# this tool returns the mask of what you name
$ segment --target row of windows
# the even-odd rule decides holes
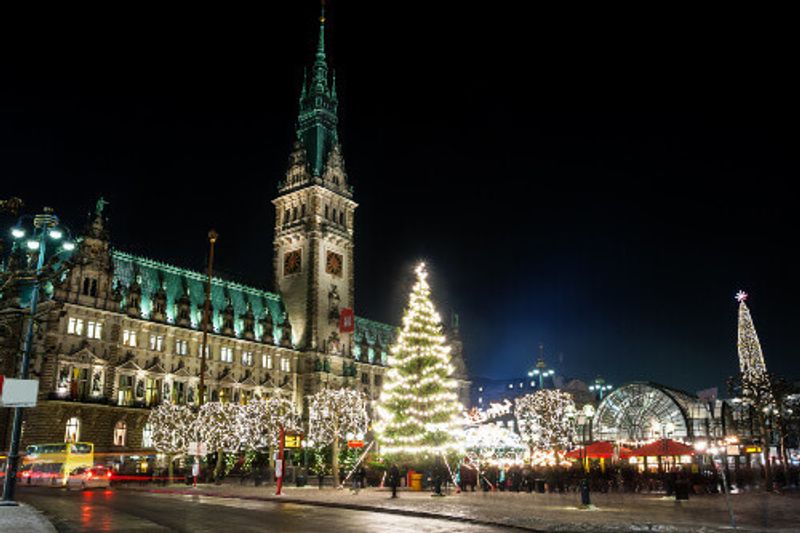
[[[291,208],[285,208],[283,216],[283,223],[284,225],[297,220],[306,216],[306,204],[301,204],[298,211],[298,206],[294,206]],[[346,223],[346,215],[344,210],[337,210],[337,208],[332,208],[328,205],[325,205],[324,210],[324,214],[325,218],[339,224],[344,226]]]
[[[102,333],[102,323],[95,321],[86,321],[80,318],[69,317],[67,325],[67,333],[72,335],[85,336],[94,339],[101,339]],[[149,347],[150,351],[165,352],[166,343],[164,335],[153,334],[149,335]],[[138,347],[138,332],[134,330],[123,329],[122,344],[129,347]],[[184,339],[175,339],[175,354],[187,356],[189,352],[189,342]],[[220,361],[233,364],[234,356],[232,347],[224,346],[220,348]],[[255,366],[255,357],[253,351],[242,351],[241,363],[246,366]],[[272,370],[272,355],[262,354],[262,367]],[[292,371],[289,358],[281,358],[280,369],[286,372]],[[211,359],[211,347],[206,344],[206,357]],[[199,344],[197,351],[198,358],[200,356],[203,344]]]
[[[337,220],[340,225],[345,225],[346,220],[345,217],[345,213],[343,210],[338,212],[338,217],[337,214],[337,209],[335,208],[329,209],[329,205],[325,205],[324,214],[325,212],[325,218],[331,220],[336,224]]]
[[[79,442],[81,434],[81,423],[78,417],[71,417],[66,424],[64,441],[68,443],[73,442]],[[115,425],[113,432],[113,444],[116,446],[125,446],[127,441],[127,424],[123,421],[118,421]],[[144,426],[142,434],[142,447],[149,448],[153,447],[153,432],[151,424],[148,423]]]
[[[67,326],[67,333],[73,335],[81,336],[85,335],[90,338],[96,339],[100,339],[102,334],[102,323],[94,321],[84,321],[83,319],[70,317]]]

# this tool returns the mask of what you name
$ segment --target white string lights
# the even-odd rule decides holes
[[[377,406],[378,418],[375,427],[383,454],[419,454],[435,456],[460,449],[463,445],[461,421],[463,408],[458,400],[457,383],[452,377],[454,370],[450,356],[450,349],[442,332],[441,319],[431,300],[425,265],[421,263],[415,270],[417,276],[402,322],[402,328],[394,345],[390,348],[389,365],[383,389]]]
[[[576,410],[572,395],[556,390],[540,390],[533,394],[528,394],[515,399],[515,414],[522,439],[532,450],[545,451],[559,451],[564,449],[571,443],[575,427],[574,420]]]

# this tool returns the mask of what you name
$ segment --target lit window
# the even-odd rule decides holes
[[[262,367],[267,368],[265,369],[271,370],[273,367],[272,356],[270,355],[264,354],[262,357]]]
[[[251,351],[244,351],[242,354],[242,364],[246,366],[252,366],[253,364],[253,352]]]
[[[210,359],[210,345],[207,344],[205,348],[205,355],[206,359]],[[202,344],[199,344],[197,354],[198,352],[198,357],[201,357],[202,353]]]
[[[136,338],[136,332],[132,330],[127,330],[127,329],[123,331],[123,345],[133,347],[137,347]]]
[[[188,351],[188,342],[185,340],[180,339],[176,340],[175,350],[178,355],[187,355]]]
[[[151,424],[147,423],[143,428],[142,437],[142,446],[145,448],[153,448],[153,430]]]
[[[127,427],[125,421],[118,421],[116,424],[114,429],[113,440],[115,446],[125,446],[126,438]]]
[[[479,397],[478,399],[478,403],[481,404],[482,404],[482,397]]]
[[[94,339],[101,339],[102,329],[102,323],[93,321],[89,321],[87,324],[87,337]]]
[[[67,422],[66,427],[65,442],[78,442],[80,435],[80,420],[76,417],[71,417]]]
[[[220,361],[229,363],[233,362],[233,351],[231,347],[222,347],[220,351]]]
[[[287,357],[282,357],[280,363],[280,370],[284,372],[290,372],[291,370],[291,366],[290,359]]]
[[[159,352],[163,351],[164,345],[164,335],[150,335],[150,350],[155,351],[159,351]]]
[[[79,335],[83,335],[84,320],[82,319],[70,317],[68,321],[68,334]]]
[[[118,384],[118,405],[125,406],[133,405],[134,399],[134,377],[130,375],[119,375]]]

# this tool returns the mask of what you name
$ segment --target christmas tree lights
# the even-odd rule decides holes
[[[362,440],[368,429],[369,419],[367,413],[367,400],[364,394],[352,389],[341,389],[337,390],[323,389],[310,398],[309,405],[309,416],[308,439],[318,445],[332,444],[332,467],[335,485],[338,485],[339,463],[339,442],[343,439],[357,437]]]
[[[462,445],[461,428],[463,408],[457,398],[457,382],[452,377],[454,370],[450,356],[450,349],[442,332],[441,319],[430,298],[431,292],[424,263],[416,267],[417,280],[413,287],[402,322],[402,327],[395,344],[390,347],[389,366],[380,398],[377,406],[378,420],[375,427],[381,447],[381,452],[388,455],[399,454],[438,456],[442,454],[460,449]]]
[[[555,390],[540,390],[533,394],[528,394],[516,399],[515,404],[515,414],[523,441],[534,451],[553,451],[557,452],[566,448],[572,440],[575,426],[574,419],[577,411],[571,394]]]
[[[150,411],[148,419],[148,423],[152,429],[152,435],[153,447],[158,451],[169,455],[184,454],[188,448],[189,443],[195,440],[194,430],[196,417],[189,406],[163,403]]]
[[[742,382],[742,391],[745,400],[753,404],[759,409],[769,409],[774,403],[771,390],[771,385],[759,339],[748,307],[745,302],[749,296],[743,291],[739,291],[735,297],[739,303],[738,324],[738,334],[737,345]]]

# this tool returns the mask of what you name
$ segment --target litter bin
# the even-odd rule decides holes
[[[535,479],[535,492],[540,493],[545,493],[545,480],[543,479]]]
[[[689,500],[689,482],[686,480],[677,480],[674,485],[675,497],[676,500]]]
[[[296,486],[299,487],[304,487],[307,483],[307,479],[305,475],[299,472],[296,476]]]
[[[410,475],[411,480],[410,481],[410,490],[415,491],[422,491],[422,485],[423,473],[414,473]]]

